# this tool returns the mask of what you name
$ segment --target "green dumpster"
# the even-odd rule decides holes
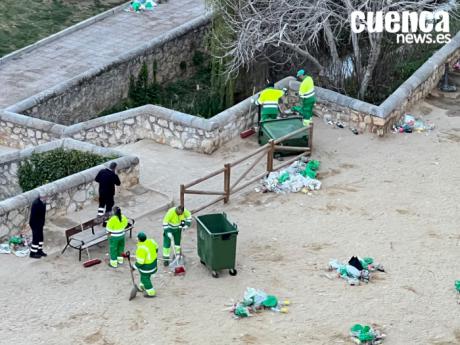
[[[270,138],[275,140],[303,127],[303,118],[298,116],[281,119],[277,119],[264,121],[260,122],[259,129],[259,134],[258,141],[260,145],[264,145],[269,142]],[[309,147],[308,139],[307,131],[305,131],[285,140],[282,144],[285,146],[304,147]],[[280,151],[276,153],[283,155],[287,155],[292,154],[285,151]]]
[[[220,270],[229,269],[230,275],[236,275],[237,273],[235,266],[237,235],[238,233],[236,224],[231,224],[227,218],[226,213],[219,213],[217,214],[208,214],[195,217],[197,224],[197,246],[198,254],[201,263],[209,268],[212,272],[212,276],[217,278]]]

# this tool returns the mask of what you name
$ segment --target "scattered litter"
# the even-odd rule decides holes
[[[386,336],[382,332],[367,325],[364,326],[360,324],[356,324],[351,327],[350,331],[350,335],[353,341],[357,344],[361,344],[374,345],[381,344],[384,340]]]
[[[306,195],[309,191],[318,190],[321,188],[321,182],[315,178],[319,167],[319,161],[313,160],[306,163],[299,161],[294,162],[286,169],[270,173],[269,175],[262,180],[263,190],[278,193],[298,192],[301,191]]]
[[[131,2],[129,6],[126,10],[127,12],[131,12],[138,13],[145,11],[151,11],[158,5],[152,0],[135,0]]]
[[[351,132],[356,135],[360,134],[359,133],[357,129],[353,127],[350,127]]]
[[[435,128],[434,124],[430,121],[426,120],[426,121],[420,118],[416,118],[412,115],[406,113],[402,119],[401,119],[399,123],[393,126],[393,132],[398,133],[410,133],[415,132],[419,133],[424,132],[431,131]]]
[[[376,271],[385,272],[383,266],[379,264],[374,264],[373,258],[367,257],[362,258],[354,256],[348,261],[348,265],[334,259],[329,262],[329,271],[336,270],[340,277],[346,280],[348,284],[353,286],[358,285],[362,282],[368,283],[371,277],[370,273]]]
[[[3,243],[1,244],[0,245],[0,254],[10,254],[11,252],[11,251],[9,243]]]
[[[28,244],[28,239],[22,235],[20,236],[14,236],[10,237],[9,241],[4,243],[0,244],[0,254],[13,254],[19,257],[24,257],[29,255],[30,251]]]
[[[455,283],[455,287],[458,293],[460,293],[460,280],[456,280]]]
[[[278,298],[273,295],[269,295],[263,291],[252,288],[247,288],[244,294],[243,300],[240,302],[232,305],[230,309],[236,319],[241,318],[253,316],[251,315],[260,311],[269,309],[276,312],[284,313],[288,313],[288,306],[292,303],[288,300],[284,300],[283,302],[279,302]]]
[[[30,251],[29,247],[23,246],[19,246],[12,250],[12,252],[13,254],[19,257],[24,257],[29,256],[30,252]]]

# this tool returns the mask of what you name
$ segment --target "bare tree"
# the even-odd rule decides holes
[[[229,76],[238,74],[239,70],[257,59],[266,59],[274,63],[283,64],[296,62],[300,58],[306,59],[320,76],[334,76],[335,72],[343,68],[344,49],[353,66],[353,74],[359,86],[358,97],[362,99],[365,95],[382,51],[383,33],[355,33],[350,30],[350,19],[352,11],[372,12],[381,11],[385,13],[392,11],[434,11],[441,8],[448,11],[455,9],[456,1],[450,0],[336,0],[208,0],[213,10],[219,14],[226,24],[229,32],[225,39],[215,37],[221,49],[221,57],[226,63],[225,71]],[[336,80],[339,89],[344,80]]]

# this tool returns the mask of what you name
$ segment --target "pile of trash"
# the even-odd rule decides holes
[[[316,179],[317,171],[319,168],[320,162],[316,160],[311,160],[306,163],[299,161],[294,161],[288,168],[279,171],[271,172],[268,176],[263,179],[262,184],[264,191],[268,191],[278,193],[297,192],[301,191],[304,193],[308,193],[309,191],[318,190],[321,188],[321,182]]]
[[[360,324],[356,324],[351,327],[350,331],[350,335],[353,341],[357,344],[361,344],[374,345],[381,344],[387,336],[380,331],[375,329],[370,326],[366,325],[364,326]]]
[[[13,254],[19,257],[24,257],[29,255],[30,251],[29,246],[29,242],[30,242],[27,238],[22,235],[18,236],[14,236],[10,237],[9,241],[0,244],[0,254]]]
[[[349,285],[359,285],[361,281],[367,283],[368,283],[371,277],[371,272],[377,272],[375,271],[385,272],[383,266],[379,264],[374,264],[374,259],[370,257],[366,257],[362,258],[356,256],[352,256],[347,265],[335,259],[331,260],[329,263],[329,270],[331,271],[335,270],[339,276],[347,281]]]
[[[263,310],[271,310],[276,312],[287,313],[288,311],[288,305],[290,305],[290,301],[286,300],[281,303],[278,300],[276,296],[267,294],[263,291],[252,288],[247,288],[245,292],[243,300],[237,304],[233,304],[230,309],[236,319],[240,318],[249,317],[253,315],[251,314],[257,313]]]
[[[137,13],[145,11],[151,11],[158,5],[152,0],[134,0],[133,2],[132,0],[127,10],[129,12],[135,12]]]
[[[419,133],[433,130],[435,127],[433,123],[427,120],[425,121],[420,118],[416,118],[412,115],[406,114],[402,118],[399,123],[393,126],[393,132],[398,133],[410,133],[415,132]]]

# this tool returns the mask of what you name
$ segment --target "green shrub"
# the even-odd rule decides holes
[[[95,154],[74,150],[66,150],[62,148],[42,153],[35,153],[29,158],[21,162],[18,172],[19,184],[24,192],[28,191],[51,182],[103,163],[115,158],[114,156],[108,157],[100,156]]]

